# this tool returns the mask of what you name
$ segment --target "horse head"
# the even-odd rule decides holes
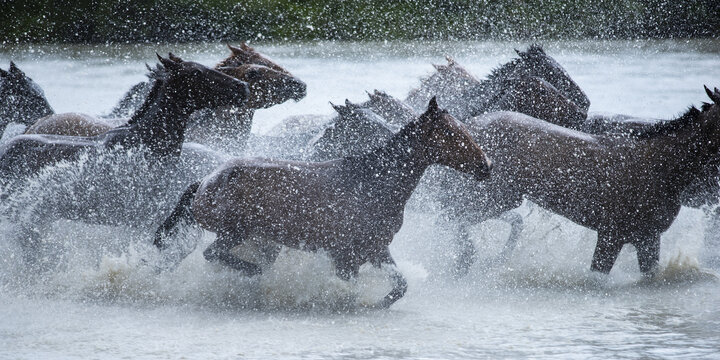
[[[546,54],[540,45],[531,45],[527,50],[523,51],[515,50],[519,58],[509,62],[494,70],[488,78],[491,80],[498,80],[502,81],[510,78],[537,77],[546,81],[552,85],[568,98],[582,110],[587,111],[590,105],[590,101],[582,90],[571,78],[565,69],[551,57]]]
[[[720,156],[718,153],[720,149],[720,91],[717,87],[712,90],[705,86],[706,93],[712,102],[702,104],[698,118],[704,137],[708,140],[702,142],[707,144],[707,151],[714,157]]]
[[[438,163],[471,175],[478,180],[486,179],[490,174],[492,163],[472,137],[465,127],[446,111],[439,108],[435,96],[430,101],[426,112],[417,120],[420,127],[419,133],[424,134],[424,140],[427,147],[425,152],[428,159],[431,163]]]
[[[428,87],[444,89],[444,92],[451,95],[454,94],[459,94],[467,88],[469,84],[478,84],[479,80],[462,66],[449,56],[446,55],[447,65],[432,64],[437,71],[424,81]]]
[[[248,63],[234,67],[218,67],[217,70],[247,83],[250,91],[250,95],[246,104],[247,107],[253,109],[266,108],[274,105],[279,104],[291,99],[298,101],[306,96],[306,83],[286,72],[280,71],[263,65],[251,64]]]
[[[432,75],[422,80],[420,87],[410,92],[406,101],[412,108],[418,111],[424,109],[429,99],[435,96],[442,107],[447,109],[455,115],[462,117],[471,115],[469,107],[471,100],[466,98],[468,93],[470,93],[477,88],[482,86],[482,82],[475,77],[467,70],[450,57],[446,57],[447,61],[447,65],[432,65],[437,70]]]
[[[418,117],[412,108],[400,100],[382,91],[375,90],[372,93],[368,92],[369,101],[366,102],[365,105],[379,115],[385,118],[390,123],[401,125],[405,125]]]
[[[250,94],[247,84],[223,73],[194,62],[185,61],[171,53],[169,58],[164,58],[157,54],[157,56],[166,73],[165,78],[167,89],[177,95],[176,102],[187,104],[186,111],[193,111],[205,108],[214,108],[224,106],[242,106]]]
[[[390,125],[381,117],[371,110],[346,100],[345,106],[330,104],[338,114],[332,126],[327,128],[309,144],[315,149],[315,160],[324,160],[367,152],[383,144],[398,130],[396,126]]]
[[[8,71],[0,69],[0,102],[0,123],[5,125],[10,122],[15,122],[22,123],[29,126],[33,124],[37,119],[55,113],[46,98],[42,89],[12,62],[10,62],[10,66]]]
[[[230,56],[219,63],[215,68],[228,67],[235,67],[246,64],[252,64],[265,66],[274,70],[290,75],[289,71],[288,71],[273,61],[262,55],[253,48],[249,46],[245,43],[241,43],[240,47],[235,47],[227,43],[227,45],[231,52]]]

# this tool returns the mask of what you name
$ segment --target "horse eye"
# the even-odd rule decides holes
[[[246,73],[247,80],[258,80],[261,76],[260,72],[256,70],[251,70]]]

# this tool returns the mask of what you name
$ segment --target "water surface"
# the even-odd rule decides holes
[[[49,274],[25,274],[14,243],[0,243],[0,358],[440,358],[517,357],[717,358],[720,350],[720,284],[717,277],[720,244],[703,209],[685,209],[662,239],[661,274],[648,280],[638,272],[634,251],[626,247],[609,277],[588,271],[597,234],[527,203],[521,210],[526,224],[517,249],[508,263],[498,268],[473,267],[467,277],[455,281],[447,270],[454,254],[451,244],[452,234],[429,208],[410,211],[391,248],[401,270],[408,277],[410,289],[390,310],[371,310],[361,307],[381,295],[387,285],[383,272],[364,267],[358,280],[348,284],[336,278],[326,256],[285,251],[270,272],[256,279],[244,279],[231,271],[205,263],[197,250],[173,272],[156,275],[139,261],[149,251],[144,236],[126,229],[57,222],[49,239],[69,248],[66,265]],[[499,42],[387,43],[322,43],[256,44],[258,48],[308,83],[308,98],[257,112],[253,132],[265,133],[287,115],[332,113],[328,102],[363,101],[367,90],[380,89],[401,98],[432,70],[431,63],[443,63],[447,54],[480,77],[514,56],[513,48],[524,48],[528,44]],[[716,40],[576,42],[546,44],[546,51],[557,59],[586,92],[592,102],[591,110],[670,119],[706,99],[702,85],[720,86],[720,42]],[[0,49],[0,64],[4,69],[11,58],[44,89],[50,102],[57,112],[106,113],[132,84],[144,79],[144,63],[155,63],[154,54],[172,51],[186,59],[212,65],[229,53],[220,43],[180,45],[12,46]],[[473,228],[472,234],[482,255],[496,253],[507,230],[502,223],[492,221]],[[203,243],[212,242],[213,235],[205,234]]]

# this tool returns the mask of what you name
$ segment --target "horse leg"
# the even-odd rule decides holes
[[[221,232],[217,234],[217,238],[203,253],[204,258],[211,262],[216,262],[242,272],[245,275],[250,276],[257,275],[262,273],[260,266],[254,263],[243,260],[235,256],[231,253],[231,249],[242,243],[243,239],[236,234],[228,232]]]
[[[656,235],[645,239],[633,242],[634,245],[637,251],[638,262],[640,270],[646,275],[652,274],[657,268],[659,263],[660,245],[660,235]]]
[[[613,236],[610,234],[603,232],[598,232],[598,238],[591,266],[591,270],[600,272],[606,274],[608,274],[612,268],[624,244],[624,242],[620,240],[620,236]]]
[[[522,216],[516,212],[511,210],[502,214],[499,219],[509,223],[511,227],[509,236],[499,255],[496,258],[494,262],[497,265],[504,264],[508,260],[510,255],[516,247],[518,238],[524,227],[524,221]]]
[[[37,228],[27,227],[23,227],[17,232],[17,238],[22,252],[22,256],[25,263],[31,266],[41,266],[42,246],[42,234]]]
[[[511,211],[522,204],[522,197],[515,198],[496,194],[505,194],[499,190],[496,190],[491,184],[487,184],[485,190],[487,194],[494,194],[482,201],[492,206],[486,208],[479,223],[494,218],[498,218],[511,224],[511,230],[509,236],[499,255],[495,258],[488,261],[484,262],[484,266],[492,266],[505,262],[516,246],[518,237],[522,230],[523,226],[522,217],[518,214]],[[460,224],[460,229],[459,236],[456,240],[459,246],[462,251],[455,264],[453,274],[456,279],[465,276],[477,258],[477,251],[474,243],[470,238],[467,229],[468,224]]]
[[[385,247],[371,262],[375,267],[380,268],[384,264],[393,265],[390,269],[391,273],[391,279],[393,282],[393,288],[377,305],[377,307],[384,308],[388,308],[395,302],[404,296],[407,289],[407,282],[401,273],[397,270],[395,261],[390,254],[388,247]]]
[[[464,223],[458,223],[458,234],[456,239],[459,253],[453,267],[453,276],[456,278],[460,278],[466,275],[476,260],[476,250],[475,245],[469,235],[468,224]]]

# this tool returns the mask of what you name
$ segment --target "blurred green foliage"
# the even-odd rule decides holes
[[[0,14],[0,41],[6,43],[29,42],[135,42],[263,39],[268,40],[307,40],[324,39],[363,40],[402,39],[507,39],[716,37],[720,35],[720,1],[716,0],[570,0],[566,1],[554,0],[394,0],[387,1],[373,0],[303,0],[297,1],[275,0],[167,0],[163,1],[151,0],[8,0]]]

